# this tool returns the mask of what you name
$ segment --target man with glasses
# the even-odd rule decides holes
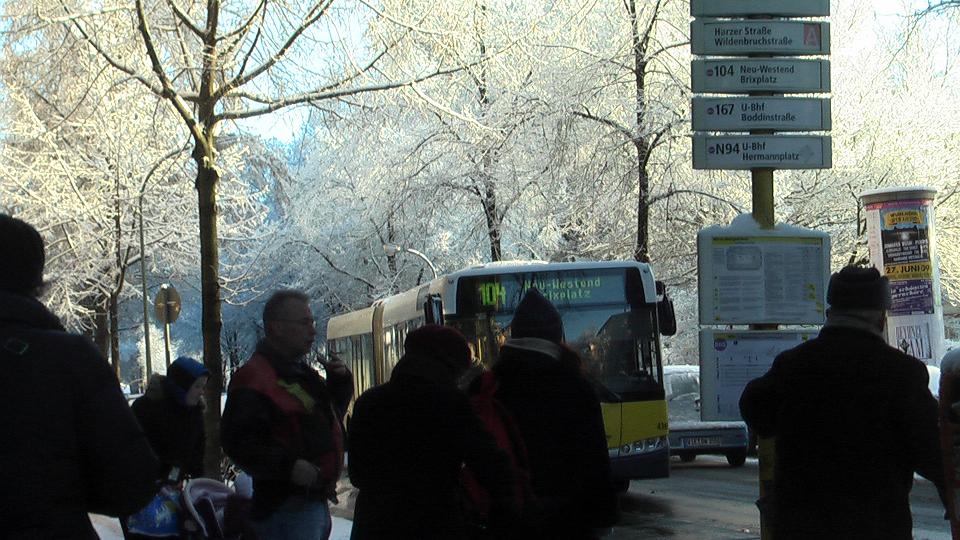
[[[317,334],[308,296],[299,291],[283,290],[274,293],[266,303],[263,313],[265,336],[252,356],[232,377],[221,425],[222,444],[226,454],[253,479],[252,519],[254,527],[261,538],[326,540],[332,530],[328,502],[336,499],[335,487],[343,465],[344,440],[342,420],[354,391],[351,373],[343,363],[335,359],[325,364],[327,379],[323,378],[306,362]]]

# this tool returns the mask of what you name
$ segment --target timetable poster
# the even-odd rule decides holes
[[[818,330],[762,331],[728,331],[700,330],[702,420],[740,421],[739,399],[747,383],[767,372],[778,354],[817,336]]]
[[[707,288],[700,294],[704,302],[701,324],[742,324],[765,323],[794,324],[821,324],[825,316],[825,290],[829,270],[827,258],[829,254],[828,241],[819,237],[758,236],[731,237],[716,236],[710,239],[705,259],[709,263],[700,283]]]

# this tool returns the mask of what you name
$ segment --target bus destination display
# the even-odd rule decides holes
[[[461,278],[458,288],[458,298],[461,310],[468,312],[502,312],[515,310],[526,291],[535,287],[558,308],[587,304],[620,303],[625,302],[625,276],[623,270],[610,270],[602,269],[586,271],[529,273],[483,276],[474,276]]]

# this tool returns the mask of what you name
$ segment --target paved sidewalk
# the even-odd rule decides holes
[[[96,531],[101,540],[124,540],[119,523],[118,519],[96,514],[90,514],[90,517]],[[335,515],[333,517],[333,529],[329,540],[349,540],[352,528],[352,521]]]

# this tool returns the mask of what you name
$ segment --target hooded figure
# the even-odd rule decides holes
[[[875,269],[849,266],[832,275],[827,292],[827,321],[818,337],[778,355],[767,374],[748,383],[740,399],[740,412],[749,426],[764,437],[777,437],[772,507],[778,539],[839,539],[858,538],[911,539],[912,533],[909,494],[915,472],[934,482],[942,494],[943,476],[939,446],[937,403],[928,389],[928,373],[921,361],[887,345],[883,333],[886,310],[891,307],[890,282]]]
[[[496,445],[472,411],[466,395],[457,387],[457,381],[471,364],[471,352],[462,334],[454,329],[436,325],[426,325],[409,333],[404,344],[405,353],[393,370],[389,382],[364,392],[356,402],[348,430],[350,454],[348,466],[351,482],[358,490],[351,539],[398,539],[457,540],[471,537],[460,505],[459,492],[460,471],[464,462],[475,470],[494,500],[493,522],[505,523],[515,518],[512,475],[507,457]]]
[[[203,417],[202,391],[210,373],[199,361],[183,355],[171,363],[166,375],[153,375],[144,395],[135,400],[131,407],[162,464],[160,480],[177,482],[187,477],[199,477],[203,475],[203,455],[205,440]]]
[[[156,491],[154,479],[157,462],[122,393],[117,380],[105,358],[87,338],[66,332],[57,318],[37,299],[43,284],[44,244],[37,230],[25,222],[0,213],[0,329],[0,432],[4,438],[0,455],[0,484],[6,487],[0,494],[0,536],[9,539],[61,538],[97,538],[87,513],[117,516],[132,513],[147,503]]]
[[[498,383],[497,398],[512,415],[523,437],[529,458],[530,481],[541,511],[542,530],[539,539],[587,539],[596,537],[599,529],[611,526],[619,519],[616,495],[610,475],[609,457],[599,401],[589,381],[581,372],[579,356],[563,344],[563,326],[560,312],[536,289],[530,289],[521,301],[510,324],[511,337],[502,347],[499,362],[492,368]]]

